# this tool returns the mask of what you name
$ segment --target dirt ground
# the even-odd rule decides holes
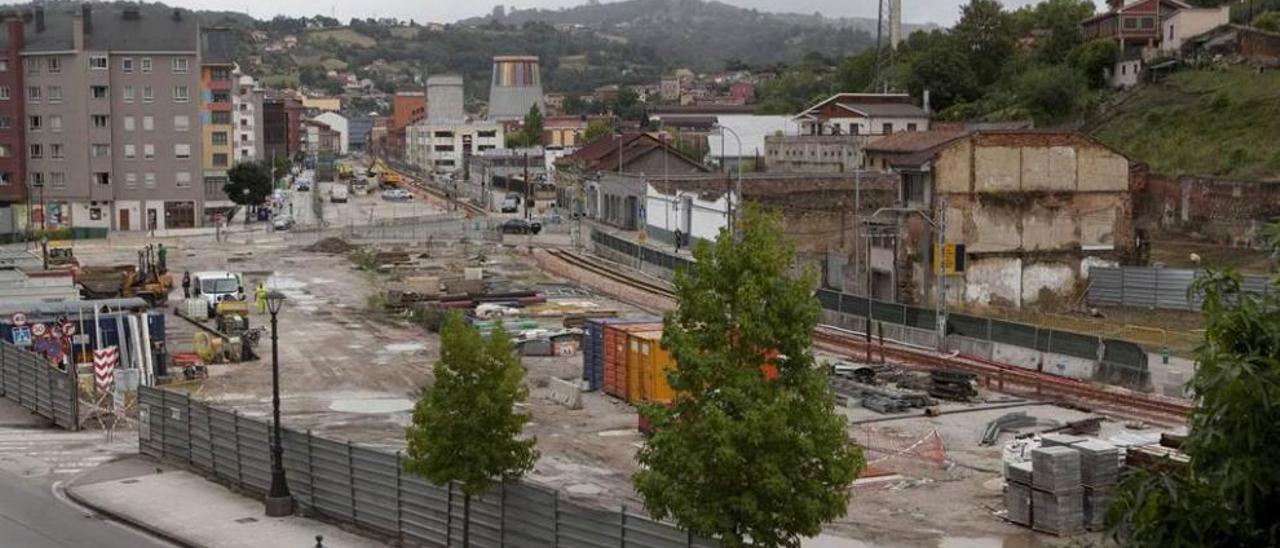
[[[373,297],[390,276],[358,270],[347,256],[302,251],[303,245],[280,235],[246,244],[195,240],[172,244],[169,261],[172,272],[225,269],[244,273],[249,288],[261,280],[289,297],[280,316],[280,355],[284,423],[317,435],[399,450],[417,393],[431,381],[431,366],[438,356],[438,336],[398,315],[370,309]],[[1058,421],[1077,420],[1087,414],[1049,406],[1031,406],[1013,410],[978,411],[927,418],[921,416],[851,425],[851,436],[869,447],[868,458],[879,471],[900,475],[890,481],[870,480],[858,486],[847,517],[826,528],[836,545],[851,546],[849,539],[858,539],[870,546],[1037,546],[1044,539],[1022,528],[1006,524],[994,513],[1002,508],[999,447],[978,447],[977,441],[987,421],[1015,410]],[[568,410],[550,399],[549,378],[579,379],[582,355],[559,357],[524,357],[531,397],[523,406],[533,417],[526,434],[537,437],[541,456],[528,479],[560,490],[571,498],[609,508],[642,506],[629,481],[636,468],[634,456],[644,439],[636,431],[637,415],[633,407],[597,392],[584,393],[582,410]],[[626,314],[636,310],[624,304],[580,289],[540,271],[525,250],[490,244],[464,246],[437,241],[429,259],[414,259],[433,268],[483,253],[489,261],[485,269],[516,287],[541,287],[562,299],[588,300]],[[270,408],[270,346],[264,337],[259,362],[211,366],[207,380],[176,383],[173,388],[251,416],[267,416]],[[130,261],[136,247],[87,246],[76,251],[86,265]],[[170,313],[168,319],[170,352],[189,351],[192,325]],[[885,417],[860,407],[843,410],[852,422]],[[539,321],[548,326],[559,325],[559,317]],[[1107,423],[1108,431],[1124,430],[1123,424]],[[266,316],[253,316],[256,325],[266,325]],[[952,404],[945,411],[975,406]],[[409,249],[415,257],[425,250]]]

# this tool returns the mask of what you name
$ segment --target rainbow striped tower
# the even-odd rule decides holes
[[[537,105],[545,114],[538,56],[498,56],[494,58],[492,81],[489,100],[489,117],[497,121],[522,119],[532,106]]]

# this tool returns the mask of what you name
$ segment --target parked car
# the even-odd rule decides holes
[[[499,226],[500,233],[505,234],[538,234],[543,226],[536,221],[531,223],[522,219],[510,219]]]
[[[275,217],[272,221],[273,228],[276,230],[287,230],[291,228],[295,225],[294,219],[288,215],[280,215]]]
[[[501,213],[514,213],[518,212],[520,204],[520,198],[515,196],[508,196],[503,200],[501,207]]]
[[[391,188],[383,191],[382,195],[382,199],[389,201],[409,201],[413,199],[413,194],[404,189],[398,188]]]
[[[330,201],[333,203],[347,203],[349,193],[346,184],[338,184],[333,186],[330,191]]]
[[[307,192],[311,190],[311,185],[309,181],[301,180],[296,183],[296,190],[300,192]]]

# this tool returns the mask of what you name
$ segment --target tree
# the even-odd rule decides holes
[[[1003,11],[1001,4],[996,0],[972,0],[962,8],[961,17],[951,32],[957,39],[959,50],[969,57],[969,64],[980,84],[984,86],[995,81],[1004,62],[1013,54],[1016,40],[1009,15]]]
[[[949,33],[935,32],[931,33],[915,33],[911,42],[915,45],[911,54],[910,68],[906,77],[906,87],[913,96],[922,96],[925,89],[930,90],[931,106],[940,112],[954,104],[971,101],[981,96],[983,90],[970,66],[970,57],[962,50],[958,39]]]
[[[529,420],[529,415],[515,412],[514,405],[526,399],[528,391],[523,379],[523,367],[515,353],[509,336],[499,327],[485,340],[476,328],[466,324],[460,313],[453,312],[441,330],[441,357],[434,367],[435,383],[424,390],[414,409],[411,426],[406,431],[408,446],[404,465],[406,470],[439,485],[460,482],[464,497],[463,547],[469,543],[469,513],[471,497],[484,496],[494,481],[515,479],[532,469],[538,455],[534,439],[521,439],[522,429]]]
[[[612,127],[608,122],[601,120],[597,120],[589,123],[583,134],[583,143],[591,143],[600,137],[609,133],[612,131]]]
[[[232,202],[244,206],[253,206],[263,203],[271,194],[273,189],[272,172],[271,166],[266,162],[242,162],[228,170],[228,182],[223,186],[223,191]]]
[[[1139,547],[1176,546],[1280,546],[1280,470],[1274,465],[1280,458],[1280,405],[1275,396],[1280,390],[1280,296],[1269,293],[1260,295],[1242,290],[1241,276],[1229,270],[1209,269],[1194,282],[1191,291],[1203,297],[1202,313],[1206,320],[1204,340],[1196,351],[1198,367],[1189,385],[1199,400],[1189,419],[1189,431],[1183,450],[1191,457],[1185,474],[1139,471],[1122,482],[1107,513],[1113,534],[1122,545]],[[1280,252],[1280,225],[1273,225],[1265,231],[1273,252]]]
[[[1073,62],[1076,67],[1083,72],[1090,86],[1094,88],[1100,88],[1106,85],[1105,71],[1113,66],[1119,55],[1119,46],[1113,41],[1105,39],[1099,39],[1084,44],[1076,50],[1073,56]]]
[[[1033,68],[1019,75],[1014,82],[1014,89],[1022,105],[1031,115],[1039,127],[1056,124],[1079,112],[1086,89],[1084,78],[1070,65],[1047,65]]]
[[[1252,24],[1257,29],[1273,32],[1280,32],[1280,11],[1267,11],[1257,16],[1253,19]]]
[[[679,365],[667,377],[677,396],[671,407],[648,406],[643,409],[657,431],[637,455],[641,468],[633,480],[649,512],[659,519],[670,518],[697,534],[719,536],[724,546],[799,546],[799,537],[816,535],[824,522],[845,514],[853,481],[865,463],[860,449],[849,440],[844,417],[836,414],[827,372],[816,364],[810,345],[820,309],[812,294],[816,278],[810,270],[800,277],[791,277],[792,249],[783,239],[779,218],[749,206],[741,217],[738,234],[722,230],[713,247],[703,242],[694,249],[695,266],[677,273],[675,283],[680,308],[666,317],[662,341]]]
[[[540,144],[543,136],[544,122],[544,118],[538,106],[534,103],[524,118],[522,131],[526,146],[534,146]]]

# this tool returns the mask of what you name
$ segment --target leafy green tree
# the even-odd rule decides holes
[[[799,277],[791,276],[792,248],[783,238],[779,218],[752,207],[745,208],[736,234],[722,229],[714,246],[703,243],[694,248],[695,266],[677,273],[675,283],[680,307],[666,318],[662,342],[679,364],[667,377],[678,395],[670,408],[650,405],[642,411],[651,418],[657,431],[637,455],[641,468],[633,480],[650,513],[659,518],[671,518],[694,533],[720,537],[724,546],[799,546],[799,537],[816,535],[824,522],[845,515],[853,481],[865,463],[860,449],[849,440],[845,418],[835,413],[828,373],[816,363],[810,345],[820,309],[812,293],[816,279],[811,271]],[[761,371],[770,362],[776,369],[776,379]],[[766,354],[772,349],[778,353],[771,362]]]
[[[600,137],[609,133],[612,131],[612,126],[607,122],[602,120],[598,120],[589,123],[587,128],[584,130],[583,139],[583,143],[589,143],[594,141]]]
[[[997,0],[971,0],[968,4],[962,6],[960,19],[951,31],[958,41],[957,45],[969,58],[969,67],[974,72],[979,84],[985,86],[995,81],[1004,63],[1013,54],[1017,38],[1008,15]]]
[[[1267,11],[1255,17],[1252,22],[1252,26],[1258,29],[1273,32],[1280,32],[1280,11]]]
[[[228,182],[223,186],[223,191],[232,202],[244,206],[252,206],[262,204],[272,193],[272,184],[271,167],[268,162],[242,162],[228,170]]]
[[[932,106],[941,112],[954,104],[975,100],[982,95],[983,89],[970,65],[971,59],[955,36],[941,31],[930,33],[915,33],[909,71],[906,77],[906,87],[913,96],[921,97],[927,88],[930,92]]]
[[[523,127],[521,131],[524,135],[524,139],[526,146],[533,146],[541,143],[543,135],[544,125],[544,116],[536,104],[531,106],[523,121]]]
[[[1101,88],[1106,85],[1105,70],[1113,67],[1120,53],[1118,45],[1113,41],[1105,39],[1099,39],[1084,44],[1077,49],[1073,56],[1073,63],[1084,75],[1090,86],[1094,88]]]
[[[1274,464],[1280,460],[1280,404],[1275,395],[1280,393],[1280,296],[1272,293],[1261,295],[1242,291],[1242,278],[1234,271],[1211,269],[1195,280],[1191,290],[1203,297],[1202,313],[1206,323],[1204,340],[1196,351],[1198,366],[1189,386],[1199,400],[1191,415],[1184,451],[1191,457],[1185,474],[1138,471],[1122,482],[1108,511],[1108,521],[1119,544],[1136,547],[1199,546],[1215,547],[1280,546],[1280,469]],[[1280,252],[1280,224],[1265,231],[1274,252]]]
[[[406,431],[408,446],[404,464],[406,470],[439,485],[458,481],[464,494],[463,547],[469,543],[469,513],[471,497],[483,496],[495,481],[515,479],[532,469],[538,456],[535,439],[521,439],[522,428],[529,422],[529,415],[515,412],[514,405],[525,400],[528,391],[523,379],[524,371],[507,334],[499,327],[486,339],[474,328],[466,324],[460,313],[454,312],[448,317],[441,331],[441,357],[434,367],[435,383],[424,390],[414,409],[411,426]]]
[[[1083,98],[1087,91],[1084,78],[1070,65],[1047,65],[1033,68],[1019,75],[1015,81],[1014,88],[1019,100],[1039,126],[1055,125],[1080,111]]]

